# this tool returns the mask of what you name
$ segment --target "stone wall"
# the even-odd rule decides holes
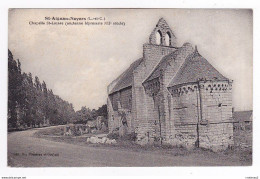
[[[234,145],[233,138],[232,103],[232,83],[227,81],[202,81],[196,84],[183,85],[177,88],[171,88],[169,89],[172,95],[171,110],[171,119],[169,123],[169,139],[165,142],[172,143],[173,141],[180,140],[177,142],[181,143],[188,148],[195,147],[195,145],[199,145],[199,147],[210,149],[214,151],[222,150]]]
[[[120,93],[118,92],[116,92],[110,95],[109,96],[109,100],[111,101],[112,109],[115,111],[119,110],[118,109],[118,104],[120,103],[118,103],[120,100]]]
[[[131,111],[132,105],[132,90],[131,88],[127,88],[121,91],[120,92],[120,100],[121,108],[126,109]]]
[[[202,116],[202,120],[207,120],[210,122],[231,122],[232,116],[232,82],[224,81],[216,81],[210,82],[212,81],[208,81],[206,82],[200,82],[201,99],[203,108],[202,111],[203,115]]]
[[[161,118],[160,120],[164,122],[164,106],[160,105],[159,104],[155,106],[155,104],[153,97],[149,96],[145,91],[144,87],[142,84],[146,78],[150,75],[153,70],[163,57],[176,50],[176,48],[151,44],[145,44],[143,48],[144,56],[144,62],[140,64],[137,68],[134,73],[134,87],[132,96],[135,100],[133,105],[133,109],[134,121],[137,134],[137,138],[141,140],[141,138],[147,141],[147,142],[151,142],[155,136],[157,138],[160,132],[159,122],[159,118],[158,107],[159,106]],[[164,99],[158,98],[156,100],[162,100]],[[161,128],[166,125],[161,124]],[[162,128],[161,132],[164,131]]]
[[[164,102],[165,114],[164,112],[165,118],[165,140],[168,141],[175,134],[173,134],[175,129],[174,129],[173,125],[174,115],[172,114],[173,110],[174,109],[172,109],[175,104],[172,98],[171,94],[167,88],[168,85],[179,69],[187,57],[192,53],[193,53],[194,49],[191,44],[187,43],[184,43],[182,47],[181,47],[175,52],[174,56],[169,59],[166,68],[163,73],[163,84],[165,84],[163,88],[161,89],[163,90]]]
[[[199,146],[202,148],[210,149],[214,151],[224,150],[228,148],[229,147],[234,145],[233,136],[233,124],[231,123],[210,123],[206,125],[200,125],[199,128]]]
[[[122,125],[122,113],[124,113],[126,117],[127,121],[127,131],[130,132],[134,130],[134,128],[132,120],[133,118],[131,113],[132,105],[132,88],[126,88],[122,90],[109,95],[108,100],[108,122],[109,132],[111,132],[117,129],[118,128],[119,129]]]
[[[132,110],[134,121],[135,130],[138,135],[137,138],[145,137],[147,133],[147,131],[143,129],[148,125],[148,124],[146,120],[146,98],[145,100],[146,95],[144,89],[142,85],[142,83],[145,77],[145,66],[143,61],[137,68],[134,72],[134,81],[132,95],[133,99]]]
[[[177,88],[171,88],[169,89],[172,95],[171,98],[170,113],[169,126],[167,132],[170,138],[166,138],[166,143],[175,144],[176,142],[187,148],[191,148],[195,147],[198,137],[198,133],[197,128],[200,117],[200,106],[198,86],[197,84],[186,84],[188,85],[183,85]]]
[[[233,136],[233,131],[232,108],[232,81],[209,81],[203,82],[203,80],[200,84],[201,103],[202,109],[201,114],[202,112],[202,119],[201,123],[205,125],[200,126],[200,131],[199,129],[200,137],[200,147],[208,148],[214,150],[212,151],[222,150],[234,145]]]
[[[146,113],[141,114],[146,114],[145,119],[146,117],[146,125],[150,126],[145,128],[147,129],[142,131],[147,131],[146,136],[150,138],[149,141],[160,138],[164,141],[172,135],[171,132],[172,130],[170,118],[171,109],[169,107],[171,104],[171,96],[167,88],[168,84],[172,78],[176,73],[188,55],[193,52],[193,48],[190,44],[186,43],[176,51],[168,48],[168,51],[163,48],[159,48],[157,53],[156,50],[153,50],[156,46],[153,47],[151,51],[153,53],[160,54],[161,51],[169,53],[175,52],[172,56],[167,57],[163,63],[164,68],[161,71],[160,77],[154,79],[149,81],[144,84],[145,88],[146,109]],[[149,56],[149,54],[145,56],[152,58],[148,60],[157,60],[153,59],[154,55]],[[146,49],[146,53],[150,51]],[[160,57],[161,58],[164,56]]]
[[[147,83],[150,85],[154,87],[147,87],[146,92],[147,95],[146,100],[147,104],[146,108],[147,112],[147,121],[149,126],[146,129],[149,134],[149,142],[160,141],[161,139],[164,135],[165,122],[163,101],[164,101],[162,93],[159,88],[162,88],[162,84],[160,79],[155,79]]]
[[[198,136],[197,130],[197,126],[196,124],[188,123],[186,124],[176,124],[174,125],[175,129],[175,134],[170,136],[170,138],[165,142],[174,145],[180,146],[184,147],[188,149],[192,149],[195,148],[197,142]]]

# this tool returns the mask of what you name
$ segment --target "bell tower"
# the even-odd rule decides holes
[[[143,55],[144,63],[146,67],[147,75],[151,72],[151,71],[158,63],[161,59],[163,57],[176,50],[176,38],[173,32],[170,28],[169,26],[163,18],[160,18],[158,22],[149,37],[149,42],[143,45]]]
[[[163,18],[160,18],[156,26],[150,35],[149,39],[149,43],[152,44],[165,46],[176,47],[176,38],[174,34],[167,23]]]

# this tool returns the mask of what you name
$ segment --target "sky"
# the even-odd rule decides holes
[[[253,92],[253,21],[252,11],[248,10],[216,9],[212,10],[192,9],[9,9],[8,36],[8,47],[12,52],[15,59],[20,59],[22,66],[22,70],[27,73],[31,72],[33,76],[37,76],[46,82],[48,88],[53,90],[54,93],[73,104],[75,110],[79,110],[83,106],[91,108],[97,108],[106,103],[107,97],[107,86],[128,67],[134,61],[142,56],[142,47],[144,43],[148,43],[149,36],[159,19],[163,17],[171,28],[177,38],[177,46],[182,46],[183,43],[189,42],[198,48],[199,53],[205,58],[220,72],[228,78],[234,80],[233,85],[233,105],[236,110],[252,110]],[[45,17],[61,17],[88,18],[101,17],[110,22],[124,22],[126,25],[95,25],[91,26],[85,25],[30,25],[29,22],[38,22],[42,21],[46,23]],[[52,21],[55,22],[73,22],[71,21]]]

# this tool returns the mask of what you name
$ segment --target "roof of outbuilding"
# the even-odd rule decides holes
[[[126,70],[118,77],[119,79],[115,86],[114,87],[109,93],[110,94],[114,93],[128,87],[131,87],[133,82],[133,71],[138,67],[141,62],[142,62],[143,58],[141,58],[133,62],[127,70]]]
[[[225,77],[214,68],[205,58],[201,56],[195,47],[195,51],[190,55],[186,58],[183,64],[175,76],[170,83],[168,87],[184,84],[192,82],[196,82],[200,79],[211,80],[225,81],[229,79]]]
[[[251,110],[249,111],[237,111],[233,113],[233,117],[235,121],[239,122],[248,121],[252,121],[252,116],[251,118],[253,111]]]

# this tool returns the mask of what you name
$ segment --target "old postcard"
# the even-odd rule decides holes
[[[253,96],[253,11],[249,9],[16,9],[9,9],[8,26],[8,117],[8,167],[100,167],[201,166],[252,166],[252,155]]]

